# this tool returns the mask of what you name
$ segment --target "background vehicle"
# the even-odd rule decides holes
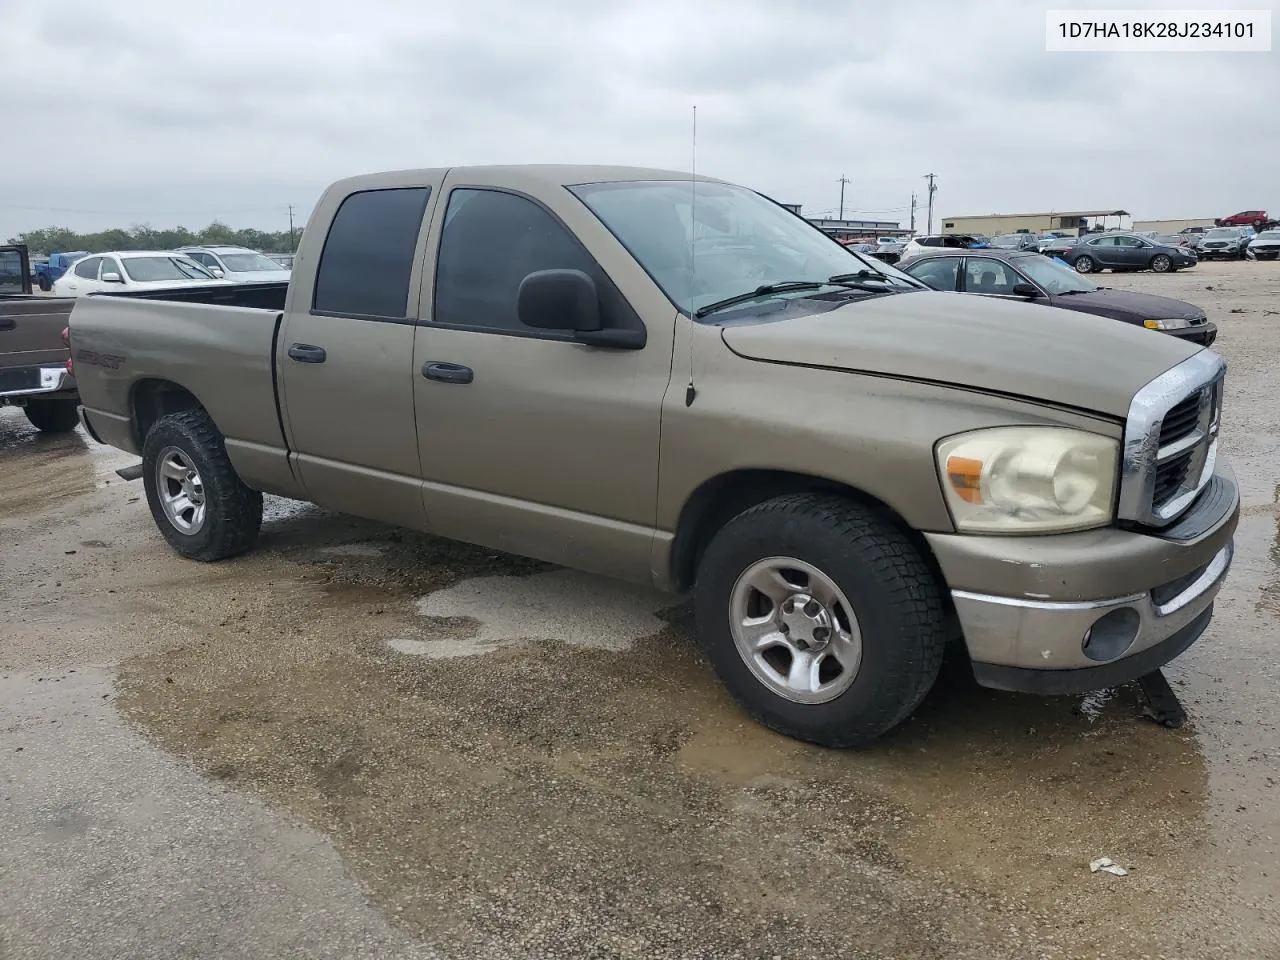
[[[289,269],[257,251],[235,246],[214,245],[210,246],[189,246],[178,248],[180,252],[201,263],[213,276],[233,282],[275,282],[289,279]]]
[[[0,246],[0,405],[21,405],[30,423],[45,432],[67,432],[77,425],[77,398],[75,382],[67,367],[69,355],[64,335],[71,306],[70,301],[32,295],[27,249],[22,245]]]
[[[879,237],[874,254],[878,259],[891,264],[896,263],[901,257],[906,246],[906,242],[903,238],[889,237]]]
[[[912,237],[906,242],[900,255],[904,259],[927,249],[938,248],[957,248],[966,249],[979,245],[986,246],[986,240],[981,241],[970,235],[952,234],[931,235]]]
[[[789,735],[837,746],[864,743],[903,720],[926,695],[957,624],[980,681],[999,688],[1062,692],[1090,690],[1144,674],[1179,654],[1203,632],[1230,561],[1240,498],[1215,445],[1224,363],[1213,351],[1092,316],[932,290],[893,267],[854,253],[755,191],[702,177],[693,197],[688,174],[628,167],[498,167],[405,171],[341,180],[322,195],[304,237],[292,281],[79,299],[70,326],[87,430],[98,440],[140,454],[148,502],[160,531],[180,555],[211,562],[249,549],[258,533],[266,491],[453,538],[676,591],[693,590],[699,637],[721,679],[752,716]],[[1161,533],[1185,517],[1176,542]]]
[[[1215,341],[1218,328],[1208,321],[1204,310],[1192,304],[1171,298],[1102,287],[1064,266],[1036,253],[992,250],[970,251],[962,255],[932,250],[901,264],[901,269],[937,290],[963,292],[1010,299],[1024,299],[1037,304],[1108,317],[1151,330],[1159,330],[1207,347]]]
[[[1000,235],[990,240],[990,247],[998,249],[1017,250],[1021,251],[1030,250],[1038,251],[1040,242],[1037,236],[1028,232]]]
[[[1280,254],[1280,229],[1271,229],[1258,234],[1251,242],[1248,249],[1249,253],[1257,260],[1275,260]]]
[[[1184,247],[1159,244],[1147,237],[1118,233],[1095,235],[1074,245],[1061,254],[1061,258],[1080,273],[1088,273],[1103,269],[1122,270],[1151,270],[1155,272],[1170,272],[1195,265],[1198,261],[1196,253]]]
[[[216,278],[199,264],[182,254],[162,251],[114,251],[87,257],[78,261],[53,285],[53,291],[60,296],[77,297],[92,293],[116,290],[143,291],[230,283]]]
[[[1239,212],[1223,218],[1214,220],[1217,227],[1244,226],[1251,226],[1256,229],[1270,221],[1265,210],[1248,210]]]
[[[1253,227],[1228,226],[1212,228],[1205,233],[1197,251],[1198,256],[1202,259],[1244,259],[1250,242],[1254,234]]]
[[[48,257],[35,271],[35,282],[42,291],[50,291],[54,282],[64,274],[71,265],[79,259],[89,255],[88,251],[77,251],[68,253],[53,252]]]
[[[1062,257],[1068,249],[1082,242],[1082,238],[1074,236],[1066,236],[1041,241],[1038,247],[1040,253],[1049,257]]]

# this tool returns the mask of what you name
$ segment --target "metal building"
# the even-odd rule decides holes
[[[1103,228],[1124,228],[1123,219],[1130,216],[1126,211],[1117,209],[1017,214],[991,214],[983,216],[944,217],[942,221],[942,234],[981,234],[989,236],[1018,232],[1065,231],[1083,231],[1091,226],[1090,221],[1100,221]],[[1115,219],[1114,223],[1106,222]]]
[[[1215,218],[1191,218],[1187,219],[1174,219],[1135,221],[1132,228],[1137,232],[1152,231],[1157,231],[1162,234],[1175,234],[1188,227],[1201,227],[1208,229],[1215,226]]]

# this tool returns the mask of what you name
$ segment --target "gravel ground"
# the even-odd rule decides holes
[[[1088,718],[1071,702],[982,691],[954,663],[915,718],[871,750],[831,752],[780,738],[744,719],[689,643],[687,609],[650,592],[271,499],[260,549],[215,567],[182,562],[162,545],[135,485],[111,473],[131,460],[82,437],[38,438],[16,411],[0,411],[0,889],[0,957],[739,957],[744,958],[1275,957],[1280,833],[1278,703],[1280,385],[1270,373],[1280,342],[1280,264],[1218,263],[1168,276],[1103,274],[1101,282],[1199,302],[1221,329],[1218,348],[1230,362],[1224,440],[1246,495],[1236,564],[1208,634],[1168,671],[1194,720],[1179,732],[1138,720],[1135,697],[1124,690]],[[1089,874],[1088,861],[1106,854],[1132,870],[1126,878]]]

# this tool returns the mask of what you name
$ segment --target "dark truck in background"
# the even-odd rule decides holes
[[[78,397],[75,381],[69,369],[69,352],[66,330],[73,300],[33,295],[28,252],[24,245],[0,245],[0,406],[11,405],[22,407],[29,421],[43,432],[67,432],[74,429],[78,421]]]

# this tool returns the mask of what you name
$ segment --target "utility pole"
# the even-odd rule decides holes
[[[927,226],[926,235],[932,235],[932,223],[934,203],[934,194],[937,188],[935,182],[936,174],[932,173],[923,176],[928,182],[927,215]]]
[[[914,235],[915,231],[917,200],[917,195],[913,192],[911,195],[910,214],[910,232]]]
[[[293,204],[288,205],[290,242],[291,248],[290,253],[296,251],[296,242],[294,234]]]
[[[850,183],[849,179],[843,176],[839,179],[840,187],[840,203],[838,220],[844,220],[844,201],[845,185]]]

